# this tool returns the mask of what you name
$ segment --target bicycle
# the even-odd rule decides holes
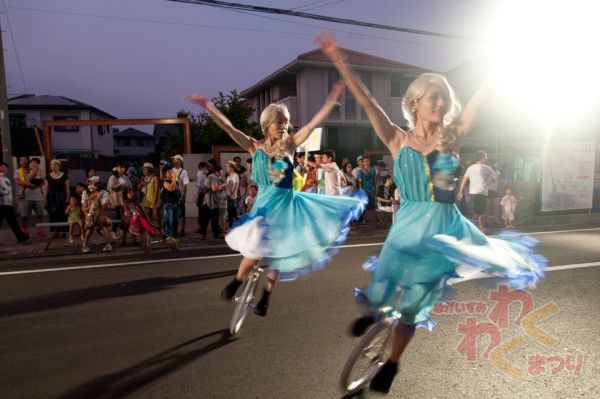
[[[250,308],[254,308],[255,306],[253,302],[260,278],[264,272],[264,268],[262,267],[260,261],[247,273],[238,291],[242,293],[239,296],[234,294],[233,301],[235,305],[233,314],[230,323],[230,332],[231,336],[237,335],[245,319]]]
[[[356,392],[368,385],[371,380],[377,373],[387,360],[393,348],[394,331],[401,315],[390,306],[379,311],[375,316],[375,322],[359,340],[348,357],[342,369],[340,379],[340,383],[342,390],[348,393]],[[366,298],[360,290],[356,289],[355,294],[360,306],[365,310],[364,314],[372,313],[368,309]],[[398,301],[401,299],[401,292],[397,292],[395,300]]]

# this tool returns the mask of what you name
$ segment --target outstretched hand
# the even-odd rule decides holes
[[[206,108],[208,103],[210,102],[207,98],[199,94],[195,93],[184,96],[186,97],[185,98],[185,99],[193,103],[203,107]]]
[[[343,59],[341,51],[337,45],[335,37],[333,33],[329,31],[325,31],[320,33],[316,36],[314,41],[321,49],[324,54],[334,62],[339,61]]]
[[[342,81],[337,81],[333,86],[327,98],[326,99],[327,102],[335,102],[337,103],[344,89],[345,85],[346,84]]]

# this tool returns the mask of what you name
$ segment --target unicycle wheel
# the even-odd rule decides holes
[[[340,379],[341,388],[346,392],[355,392],[367,385],[386,361],[392,349],[392,335],[393,318],[386,318],[375,324],[362,336],[347,359],[343,367]]]
[[[256,289],[258,282],[258,276],[251,274],[244,279],[244,281],[240,287],[241,293],[239,296],[234,296],[233,301],[235,304],[233,315],[230,324],[230,333],[232,336],[238,333],[245,319],[254,299]]]

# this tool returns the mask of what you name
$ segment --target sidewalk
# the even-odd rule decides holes
[[[8,225],[5,222],[0,231],[0,261],[5,260],[38,257],[45,257],[71,255],[82,255],[81,248],[81,241],[76,237],[74,243],[70,244],[67,239],[52,239],[49,249],[45,250],[48,240],[36,236],[37,229],[30,228],[31,240],[26,244],[18,244]],[[180,238],[180,251],[185,251],[201,249],[228,249],[224,239],[212,239],[210,229],[206,240],[200,240],[200,234],[196,233],[198,226],[196,218],[186,218],[186,235]],[[105,244],[104,238],[95,233],[90,243],[91,253],[83,256],[90,257],[102,257],[111,258],[144,253],[141,247],[131,244],[131,234],[127,239],[127,246],[120,247],[120,238],[113,243],[114,251],[103,253],[102,249]],[[353,226],[348,235],[348,240],[365,239],[371,239],[375,241],[383,241],[388,231],[389,224],[383,228],[378,228],[374,225],[367,225]],[[155,246],[152,251],[171,252],[167,246],[162,247]],[[49,230],[45,229],[49,238]]]
[[[81,242],[77,238],[73,244],[69,244],[66,239],[53,239],[47,251],[44,250],[47,244],[47,239],[38,238],[35,233],[36,229],[31,228],[32,238],[28,244],[17,244],[14,236],[5,222],[0,232],[0,260],[22,259],[36,257],[45,257],[71,255],[81,255],[89,258],[94,257],[111,258],[143,254],[143,250],[139,246],[132,246],[130,235],[128,239],[128,246],[120,248],[120,240],[113,244],[115,251],[106,253],[101,253],[105,242],[96,232],[90,244],[92,254],[82,255],[81,248]],[[528,218],[515,222],[515,228],[523,231],[544,229],[553,230],[582,227],[600,227],[600,213],[571,213],[573,214],[545,215]],[[186,224],[186,235],[181,238],[180,251],[186,251],[202,249],[220,251],[227,250],[227,245],[223,239],[212,239],[209,231],[208,240],[201,240],[199,234],[194,232],[198,229],[196,218],[188,218]],[[387,236],[389,224],[382,228],[377,228],[374,224],[353,226],[348,235],[348,242],[382,242]],[[170,253],[168,248],[154,247],[152,252]],[[49,234],[47,228],[45,233]]]

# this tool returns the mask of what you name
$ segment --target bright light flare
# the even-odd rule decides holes
[[[600,53],[599,49],[600,33],[600,2],[593,0],[523,0],[517,1],[510,0],[501,3],[494,22],[490,26],[491,47],[490,52],[490,62],[494,69],[493,78],[508,100],[520,109],[550,123],[586,114],[593,110],[597,111],[600,98]]]

